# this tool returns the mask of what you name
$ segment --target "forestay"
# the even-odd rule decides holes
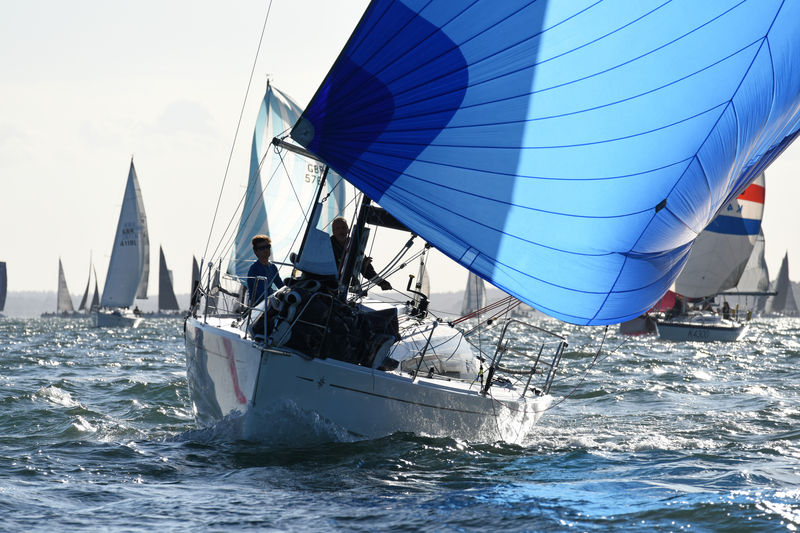
[[[257,117],[252,143],[249,176],[243,207],[231,260],[228,267],[229,274],[244,278],[254,259],[251,243],[252,237],[259,234],[268,234],[272,241],[272,257],[279,262],[287,261],[291,252],[298,250],[302,236],[301,229],[307,219],[317,186],[324,169],[320,163],[294,153],[278,153],[270,144],[273,138],[287,135],[290,128],[299,118],[301,109],[292,99],[269,83]],[[334,217],[340,215],[346,201],[345,182],[336,173],[329,173],[327,180],[327,191],[330,195],[321,216],[321,224],[326,228]]]
[[[736,197],[797,135],[800,92],[800,0],[643,1],[450,1],[374,0],[291,134],[294,138],[439,250],[496,286],[551,316],[579,325],[623,322],[646,311],[662,296],[680,272],[695,238],[726,204]]]

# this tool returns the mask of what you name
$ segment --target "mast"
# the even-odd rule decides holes
[[[371,200],[367,195],[362,193],[362,201],[360,206],[356,224],[351,229],[348,248],[345,257],[344,266],[341,272],[339,291],[340,298],[346,299],[348,289],[355,273],[353,273],[361,247],[361,238],[365,226]]]

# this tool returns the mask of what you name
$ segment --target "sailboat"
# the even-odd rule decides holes
[[[7,295],[7,268],[5,262],[0,262],[0,317],[3,317],[2,312],[4,309],[5,304]]]
[[[162,246],[159,246],[159,282],[158,311],[159,315],[173,317],[181,315],[178,302],[174,292],[172,275],[172,271],[168,269]]]
[[[82,315],[76,312],[74,308],[71,296],[69,292],[61,259],[59,257],[58,264],[58,278],[56,298],[56,312],[46,312],[41,314],[42,318],[54,317],[65,318],[78,318]]]
[[[469,272],[460,315],[465,316],[482,308],[486,305],[485,287],[482,279],[473,273]]]
[[[142,320],[141,316],[130,309],[135,298],[146,299],[149,273],[149,242],[146,216],[135,168],[131,158],[130,167],[104,288],[99,308],[93,314],[95,327],[137,327]]]
[[[60,316],[69,316],[74,314],[75,312],[71,296],[68,289],[61,260],[59,257],[58,266],[58,278],[57,305],[56,314]]]
[[[775,284],[774,289],[775,295],[769,298],[767,301],[765,312],[771,315],[798,316],[798,308],[789,276],[788,255],[788,251],[783,258]]]
[[[770,291],[769,272],[765,257],[765,237],[762,228],[758,235],[749,260],[736,287],[721,294],[732,307],[756,314],[764,313],[768,296],[775,294]]]
[[[656,321],[656,328],[661,339],[676,341],[736,341],[746,333],[748,323],[739,319],[736,313],[725,300],[718,313],[711,310],[711,301],[718,295],[733,288],[738,284],[751,256],[761,230],[765,195],[765,178],[763,172],[736,198],[727,204],[698,237],[686,265],[675,282],[675,290],[685,305],[688,298],[700,299],[702,303],[696,310],[684,309],[679,315]]]
[[[99,292],[96,271],[90,255],[89,271],[86,286],[77,311],[88,315],[99,307]],[[93,278],[94,280],[94,289],[93,294],[91,291]]]
[[[374,0],[288,137],[274,143],[284,151],[299,150],[318,159],[323,169],[318,195],[292,263],[298,272],[260,308],[235,318],[209,316],[200,304],[186,320],[187,377],[197,418],[201,425],[236,418],[246,439],[275,426],[298,428],[310,421],[362,439],[403,431],[460,438],[521,441],[553,401],[548,391],[567,341],[558,337],[530,362],[511,361],[522,374],[506,372],[501,349],[484,356],[456,331],[413,308],[376,304],[349,287],[364,249],[362,236],[377,204],[402,226],[481,278],[554,318],[580,325],[612,325],[643,314],[668,290],[684,266],[695,239],[722,208],[738,196],[797,135],[800,124],[800,78],[796,77],[800,2],[668,3],[655,8],[638,3],[508,2],[411,2]],[[321,216],[325,172],[330,167],[363,194],[344,266],[337,270]],[[505,321],[498,336],[505,347],[504,331],[519,324]]]

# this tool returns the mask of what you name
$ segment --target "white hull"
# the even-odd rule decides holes
[[[94,327],[129,327],[136,328],[142,322],[142,318],[126,310],[116,310],[112,311],[106,310],[98,310],[92,314]]]
[[[686,319],[677,318],[667,321],[658,321],[657,326],[659,337],[664,340],[677,341],[688,341],[711,342],[717,341],[726,342],[733,342],[739,340],[747,331],[748,325],[739,322],[701,315]]]
[[[189,386],[196,417],[200,425],[211,425],[229,416],[239,418],[242,438],[250,440],[269,440],[273,430],[280,431],[292,426],[301,426],[311,420],[328,429],[334,439],[344,434],[351,438],[377,438],[400,432],[449,437],[467,440],[521,442],[553,400],[550,395],[535,395],[530,389],[525,398],[520,398],[520,391],[493,385],[486,397],[480,393],[480,384],[456,379],[417,377],[399,370],[384,371],[332,359],[306,358],[289,348],[265,348],[244,337],[240,331],[230,326],[231,319],[208,318],[208,324],[188,317],[185,328],[185,337]]]

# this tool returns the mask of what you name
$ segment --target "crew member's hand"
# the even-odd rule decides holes
[[[383,280],[378,283],[379,287],[383,290],[392,290],[392,286],[387,280]]]

